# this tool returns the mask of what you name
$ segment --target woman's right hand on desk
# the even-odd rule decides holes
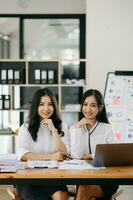
[[[61,152],[56,152],[52,154],[51,155],[51,160],[62,161],[67,157]]]
[[[84,156],[80,159],[85,160],[93,160],[93,155],[88,153],[89,154],[82,155]]]

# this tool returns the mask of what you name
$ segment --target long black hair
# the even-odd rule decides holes
[[[81,102],[81,112],[83,116],[82,110],[85,99],[90,96],[94,96],[96,100],[97,104],[97,105],[100,110],[96,117],[98,122],[110,123],[109,122],[107,115],[105,106],[104,99],[102,95],[98,90],[94,89],[90,89],[86,91],[83,95]]]
[[[37,91],[34,95],[32,100],[30,108],[27,123],[28,121],[28,129],[30,133],[33,140],[36,141],[37,141],[37,134],[40,124],[40,117],[38,113],[38,107],[40,103],[42,95],[43,96],[49,96],[51,100],[52,104],[54,108],[54,111],[51,117],[53,123],[55,127],[58,131],[58,134],[62,136],[64,135],[64,132],[62,130],[62,125],[61,127],[62,122],[59,111],[55,95],[52,93],[50,89],[46,88],[42,88],[38,90]]]

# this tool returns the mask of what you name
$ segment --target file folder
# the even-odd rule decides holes
[[[41,73],[40,69],[35,69],[34,72],[34,79],[36,84],[39,84],[40,83],[41,75],[40,71]]]
[[[20,82],[20,70],[14,70],[14,82],[15,84],[19,84]]]
[[[3,108],[3,95],[0,95],[0,110],[4,109]]]
[[[7,70],[5,69],[1,69],[1,82],[2,84],[6,84],[7,82]]]
[[[46,84],[47,82],[47,70],[41,70],[41,82],[42,84]]]
[[[10,109],[10,95],[3,95],[4,99],[3,100],[3,109],[6,110]]]
[[[8,84],[13,84],[13,69],[8,69]]]
[[[49,84],[53,84],[54,82],[54,70],[48,70],[48,82]]]

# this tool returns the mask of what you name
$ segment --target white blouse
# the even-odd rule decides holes
[[[18,135],[18,144],[17,155],[18,159],[22,159],[21,158],[24,154],[28,152],[43,153],[54,153],[56,150],[55,145],[52,134],[51,134],[50,130],[47,125],[43,125],[41,124],[38,131],[37,136],[38,134],[37,141],[34,141],[31,136],[31,135],[28,130],[26,124],[24,124],[20,127]],[[64,133],[64,136],[62,137],[61,138],[63,142],[66,146],[68,153],[69,151],[69,147],[70,141],[68,128],[66,124],[64,123],[62,123],[62,129]]]
[[[114,136],[114,132],[110,124],[104,123],[99,122],[94,125],[90,131],[87,130],[86,126],[82,126],[81,128],[75,128],[74,126],[70,127],[70,153],[73,158],[77,159],[81,159],[83,156],[84,155],[90,153],[93,155],[95,154],[96,145],[98,144],[111,143],[117,143],[117,142]],[[90,151],[91,148],[91,153]]]

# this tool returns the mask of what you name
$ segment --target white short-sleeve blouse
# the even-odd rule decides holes
[[[40,125],[37,135],[38,135],[37,140],[38,141],[34,141],[31,136],[27,128],[27,124],[23,124],[20,128],[18,134],[18,142],[17,155],[18,159],[22,159],[21,158],[24,154],[28,152],[43,153],[54,153],[56,150],[55,145],[52,134],[51,134],[50,130],[47,125]],[[69,151],[69,143],[70,145],[69,133],[67,125],[64,123],[62,123],[62,129],[64,133],[64,136],[62,137],[61,138],[63,142],[66,146],[68,153]]]
[[[89,131],[88,132],[85,126],[83,126],[80,128],[75,128],[74,126],[70,127],[70,153],[73,158],[77,159],[81,159],[83,156],[84,155],[90,153],[90,148],[91,150],[91,154],[94,155],[95,153],[96,145],[98,144],[111,143],[115,143],[117,142],[114,136],[114,132],[110,124],[98,122],[100,123],[93,125],[97,127],[91,127],[93,128]]]

